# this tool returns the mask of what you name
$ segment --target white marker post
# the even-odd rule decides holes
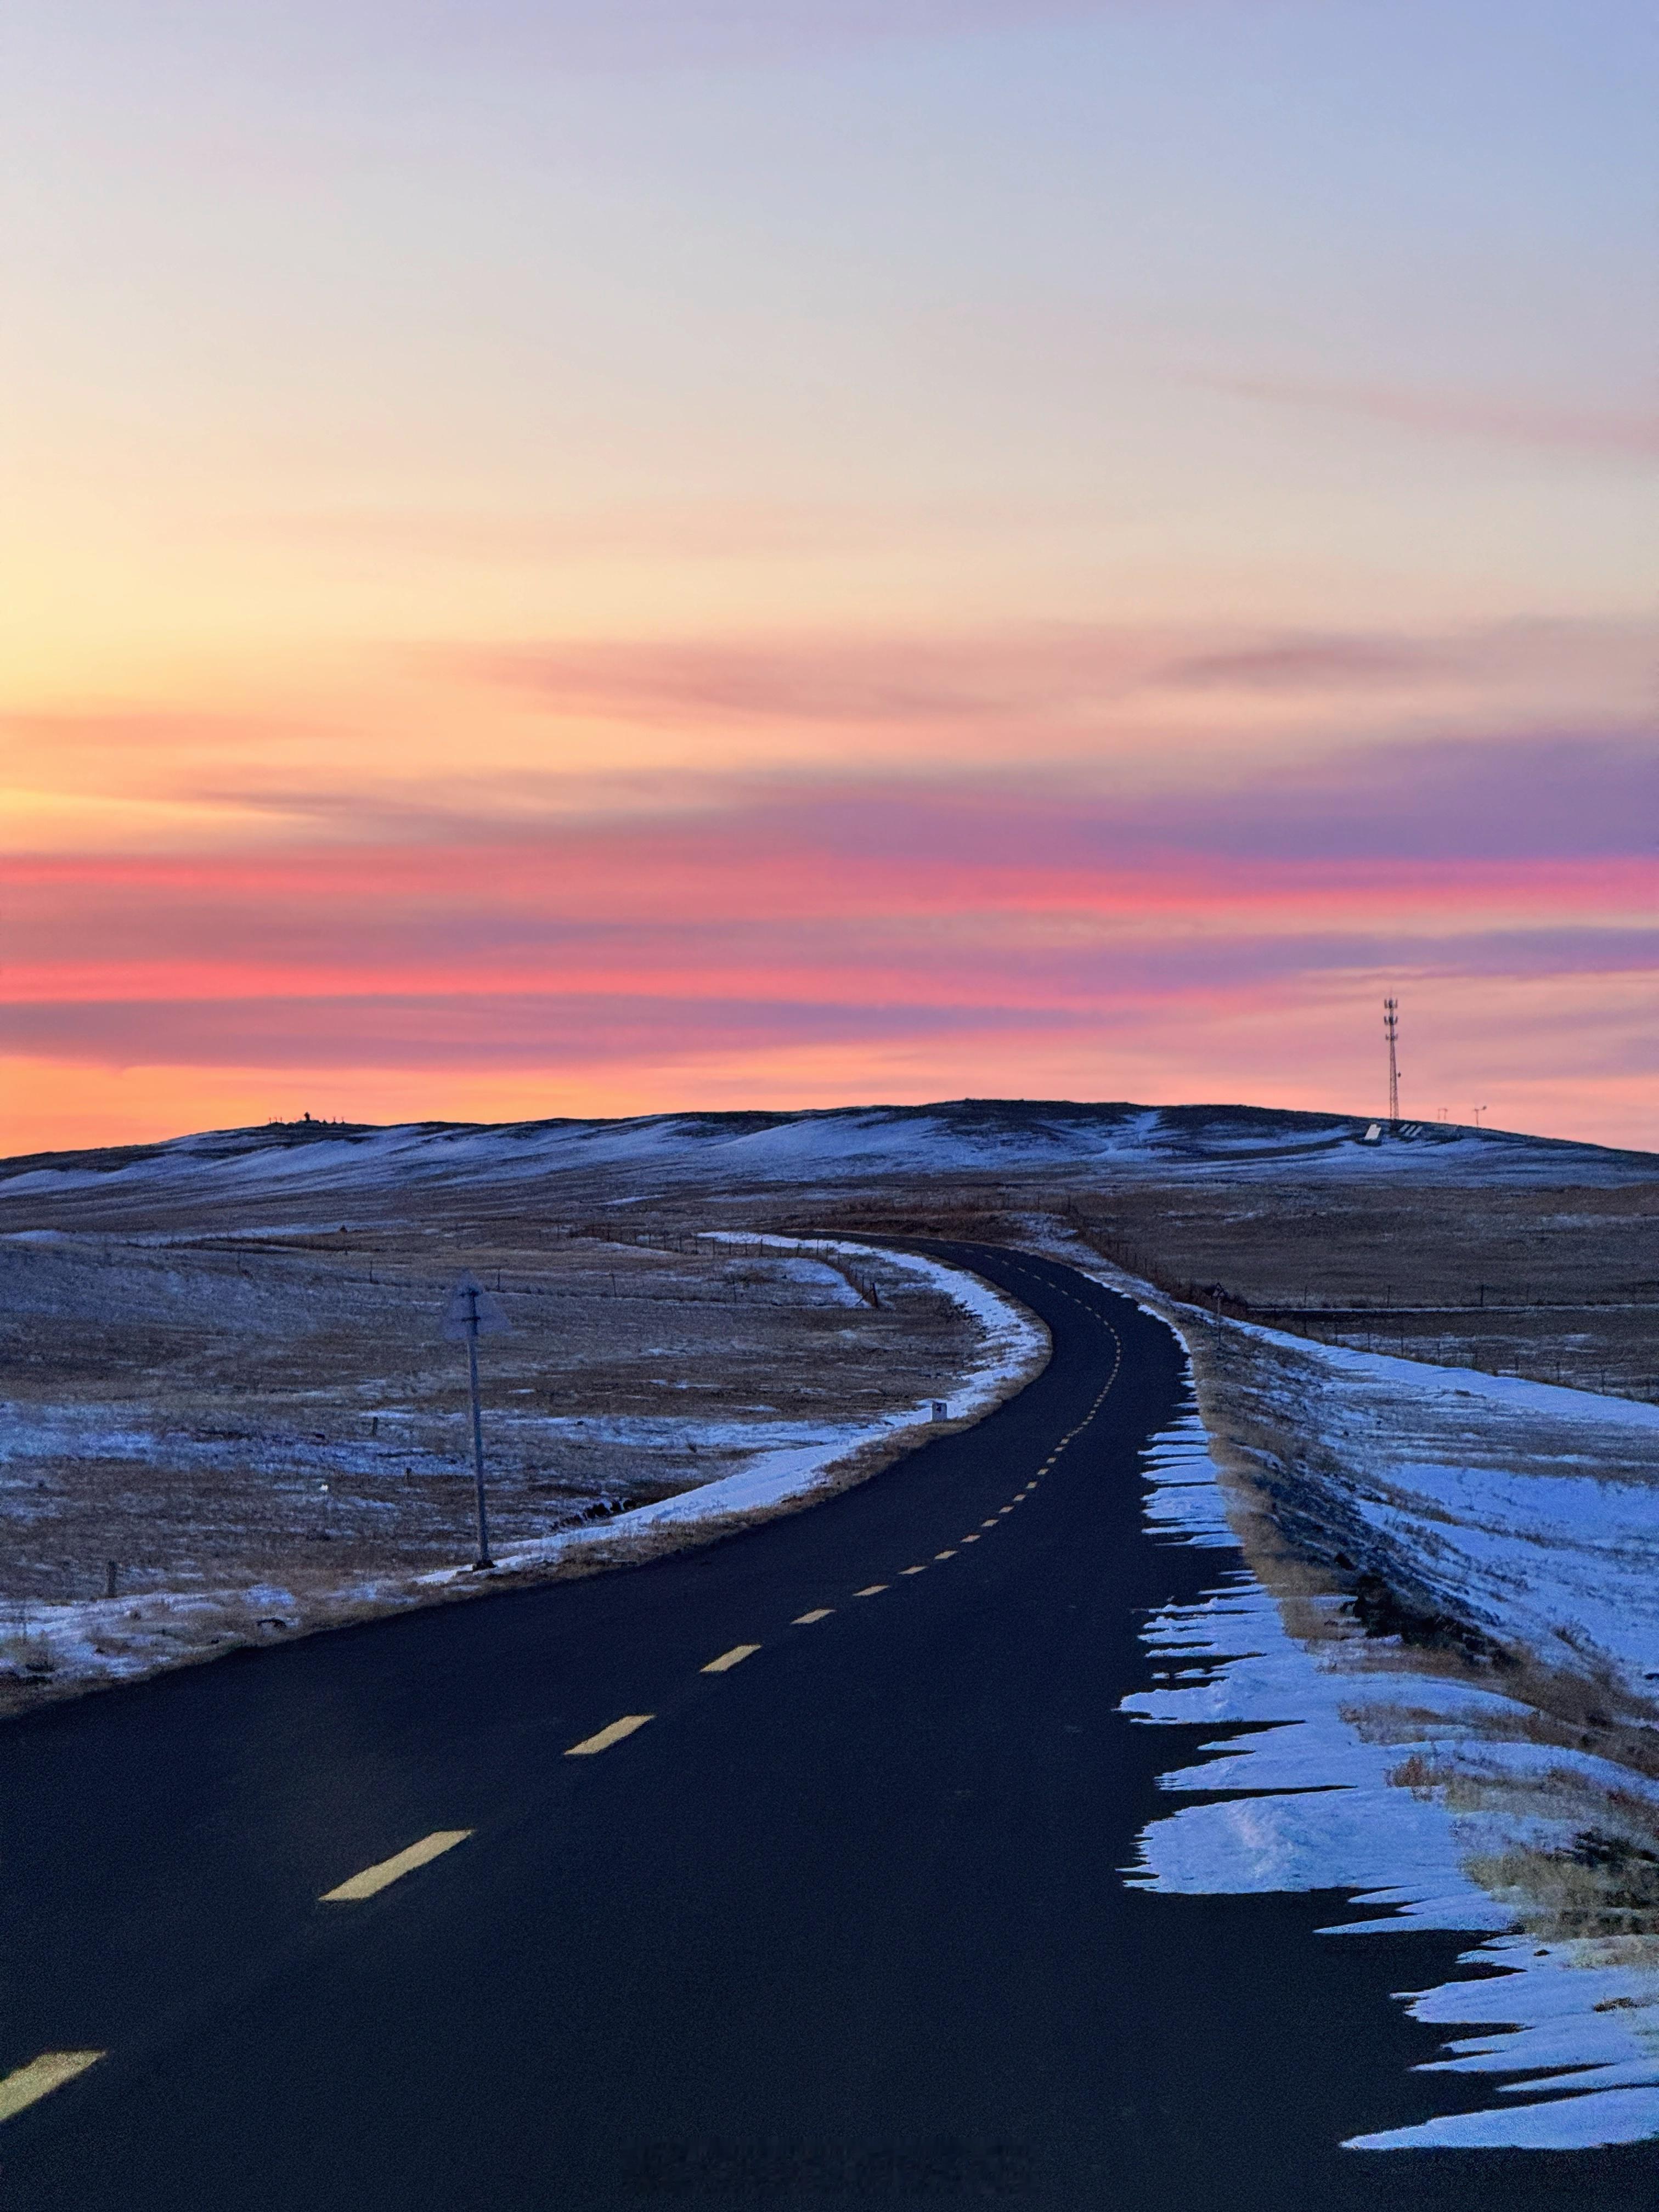
[[[496,1302],[469,1271],[462,1274],[453,1291],[444,1316],[442,1334],[449,1340],[464,1340],[467,1345],[477,1529],[477,1555],[473,1564],[476,1570],[494,1566],[489,1550],[477,1341],[481,1333],[506,1333],[511,1327]]]

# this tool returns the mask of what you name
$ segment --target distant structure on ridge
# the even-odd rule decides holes
[[[1397,1062],[1398,1012],[1397,1000],[1390,996],[1384,999],[1384,1029],[1388,1049],[1389,1072],[1389,1119],[1391,1128],[1397,1128],[1399,1121],[1399,1073]]]

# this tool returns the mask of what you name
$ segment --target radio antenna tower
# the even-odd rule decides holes
[[[1384,1029],[1388,1048],[1389,1069],[1389,1119],[1392,1127],[1397,1127],[1399,1121],[1399,1073],[1397,1061],[1398,1010],[1396,999],[1389,997],[1384,999]]]

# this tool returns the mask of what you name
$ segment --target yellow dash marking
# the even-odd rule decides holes
[[[830,1616],[835,1608],[823,1607],[811,1610],[796,1618],[791,1625],[811,1625]]]
[[[854,1594],[858,1596],[862,1597],[881,1593],[890,1586],[884,1583],[875,1583],[863,1588]]]
[[[653,1717],[651,1714],[625,1715],[591,1736],[569,1747],[564,1756],[585,1756],[601,1753],[634,1733]]]
[[[957,1555],[954,1549],[946,1549],[937,1553],[934,1556],[936,1562],[949,1559]]]
[[[434,1832],[388,1859],[367,1869],[324,1894],[319,1902],[357,1902],[373,1895],[404,1875],[453,1848],[473,1833],[472,1829]]]
[[[758,1644],[746,1644],[733,1647],[704,1666],[700,1671],[707,1674],[719,1674],[729,1670],[762,1648]]]
[[[0,2122],[8,2119],[90,2068],[106,2054],[100,2050],[46,2051],[0,2079]]]
[[[909,1566],[901,1571],[903,1576],[913,1576],[927,1571],[926,1564]]]

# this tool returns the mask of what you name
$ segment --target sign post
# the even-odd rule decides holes
[[[496,1303],[469,1271],[462,1274],[453,1291],[444,1316],[443,1335],[447,1340],[465,1340],[467,1348],[477,1520],[477,1552],[473,1568],[488,1569],[495,1564],[489,1554],[483,1448],[477,1346],[479,1334],[505,1332],[511,1328]]]

